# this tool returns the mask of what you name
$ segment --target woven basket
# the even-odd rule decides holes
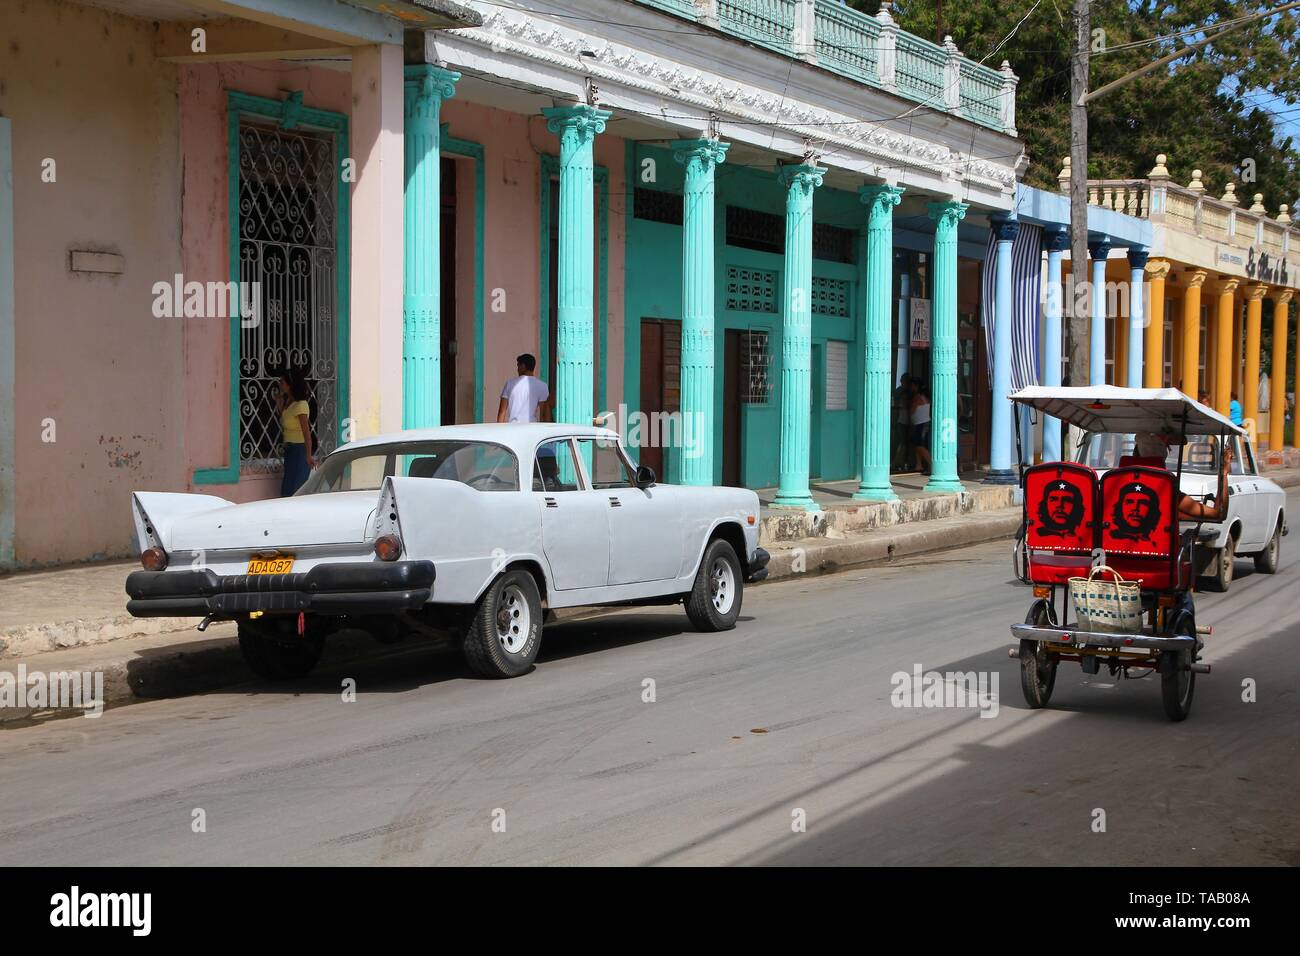
[[[1119,573],[1104,565],[1093,568],[1088,577],[1076,576],[1069,578],[1070,590],[1080,629],[1112,633],[1136,633],[1141,631],[1144,622],[1139,583],[1125,582]],[[1110,574],[1113,580],[1097,580],[1097,576],[1103,573]]]

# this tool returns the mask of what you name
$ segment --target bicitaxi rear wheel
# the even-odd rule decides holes
[[[1054,688],[1058,662],[1047,653],[1045,643],[1021,639],[1019,650],[1019,659],[1021,666],[1021,682],[1023,695],[1030,708],[1037,709],[1045,707],[1048,703]],[[1046,600],[1040,598],[1032,605],[1024,623],[1031,625],[1040,626],[1047,624],[1049,611]]]

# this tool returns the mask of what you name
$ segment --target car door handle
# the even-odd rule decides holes
[[[609,497],[610,506],[616,508],[622,507],[622,503],[620,499],[616,497]]]
[[[555,498],[549,497],[544,498],[545,503],[545,507],[550,508],[558,508],[558,504]]]

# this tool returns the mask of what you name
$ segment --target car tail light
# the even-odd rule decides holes
[[[374,544],[374,550],[377,557],[382,561],[390,562],[397,560],[402,550],[402,544],[400,538],[395,535],[387,534],[377,538]]]
[[[159,547],[151,547],[142,552],[140,556],[141,564],[145,570],[154,571],[162,571],[167,567],[168,561],[168,557],[165,551]]]

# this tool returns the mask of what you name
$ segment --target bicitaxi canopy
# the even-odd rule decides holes
[[[1123,434],[1144,432],[1165,433],[1176,439],[1182,435],[1245,434],[1242,429],[1214,410],[1191,399],[1179,390],[1172,388],[1129,388],[1107,385],[1085,387],[1029,386],[1010,396],[1012,401],[1026,405],[1089,432],[1118,433]]]

